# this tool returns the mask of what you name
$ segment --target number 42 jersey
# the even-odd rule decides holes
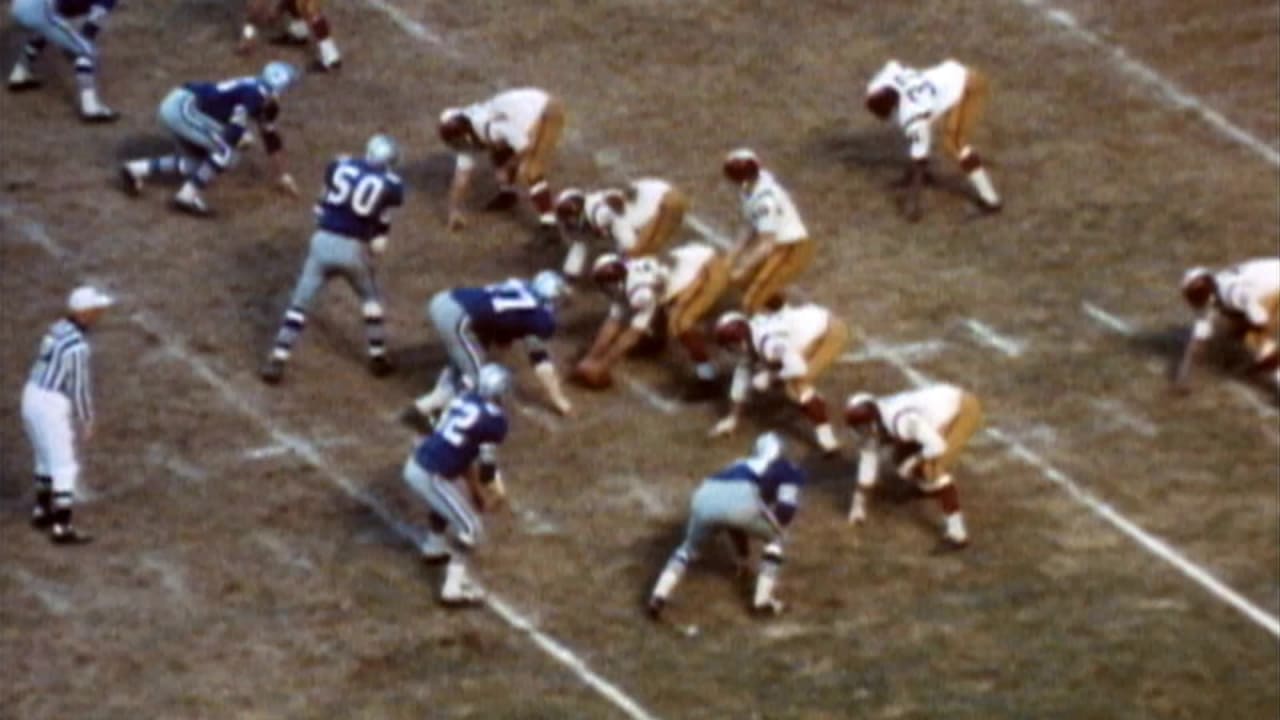
[[[331,163],[326,170],[324,194],[315,208],[319,228],[336,234],[366,242],[389,231],[391,210],[403,204],[404,186],[398,175],[388,169],[376,167],[360,158],[340,157]]]
[[[427,472],[449,479],[457,478],[467,471],[479,455],[483,446],[495,446],[504,441],[508,431],[508,423],[502,408],[498,405],[487,401],[473,391],[457,398],[450,403],[432,435],[422,442],[415,452],[415,461]]]

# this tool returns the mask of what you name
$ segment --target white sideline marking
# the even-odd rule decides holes
[[[683,407],[680,403],[663,395],[645,383],[622,372],[618,372],[614,375],[621,380],[633,394],[642,399],[659,411],[668,415],[675,415],[681,412]]]
[[[1082,308],[1085,313],[1099,323],[1124,336],[1129,337],[1135,335],[1135,329],[1129,322],[1085,300],[1082,304]]]
[[[452,59],[461,59],[442,37],[425,25],[410,18],[405,12],[395,5],[385,0],[362,0],[368,5],[384,14],[395,24],[412,37],[433,46]]]
[[[964,321],[965,327],[982,343],[1000,352],[1008,357],[1016,358],[1022,355],[1027,345],[1025,341],[1018,340],[1002,335],[986,324],[973,318],[969,318]]]
[[[1147,438],[1155,438],[1158,434],[1158,428],[1152,423],[1139,416],[1117,399],[1094,399],[1089,403],[1105,417],[1110,418],[1118,425],[1129,429]]]
[[[49,581],[35,576],[21,568],[12,567],[6,568],[6,572],[16,580],[52,614],[60,616],[68,614],[73,608],[73,604],[66,594],[58,589]]]
[[[1236,125],[1196,96],[1185,91],[1149,66],[1134,58],[1121,46],[1108,42],[1097,34],[1081,25],[1072,14],[1039,0],[1018,0],[1026,7],[1040,11],[1050,22],[1061,28],[1068,34],[1094,47],[1107,52],[1122,72],[1159,91],[1174,108],[1193,110],[1206,122],[1225,137],[1251,150],[1274,167],[1280,168],[1280,151],[1269,144]]]
[[[929,359],[941,353],[946,348],[946,342],[941,340],[928,340],[928,341],[908,343],[893,345],[869,345],[858,351],[841,355],[840,362],[850,364],[857,364],[888,359],[890,355],[903,360],[922,360]]]

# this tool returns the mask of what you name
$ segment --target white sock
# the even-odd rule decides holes
[[[127,162],[126,166],[131,174],[138,178],[145,178],[150,175],[151,167],[151,163],[147,160],[135,160]]]
[[[815,428],[815,432],[818,444],[825,451],[829,452],[838,449],[839,445],[838,441],[835,436],[832,427],[829,423],[824,423]]]
[[[581,277],[585,269],[585,265],[587,257],[587,248],[585,242],[578,240],[571,245],[564,264],[564,274],[571,277],[577,278]]]
[[[321,64],[326,67],[330,67],[339,62],[341,57],[334,38],[328,37],[318,43],[318,48]]]
[[[308,25],[304,20],[295,18],[289,21],[286,31],[288,35],[295,39],[304,40],[310,37],[310,31]]]
[[[968,174],[968,178],[982,200],[989,205],[996,206],[1001,202],[984,167],[979,167]]]
[[[962,513],[958,511],[946,516],[946,528],[945,533],[948,539],[959,542],[966,542],[968,538],[966,529]]]
[[[651,596],[664,600],[668,598],[682,577],[684,566],[682,563],[674,562],[669,562],[666,568],[665,567],[657,582]]]

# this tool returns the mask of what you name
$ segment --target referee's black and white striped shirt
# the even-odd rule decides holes
[[[84,423],[91,422],[93,415],[90,379],[90,348],[83,330],[69,319],[64,318],[54,324],[41,341],[38,357],[31,371],[28,381],[41,389],[65,394],[73,403],[77,417]]]

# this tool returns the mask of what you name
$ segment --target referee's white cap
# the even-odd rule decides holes
[[[115,304],[115,299],[110,295],[92,286],[85,285],[77,288],[70,293],[67,304],[69,312],[79,312],[107,308]]]

